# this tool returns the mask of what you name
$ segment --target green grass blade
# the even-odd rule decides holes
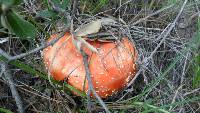
[[[32,75],[36,76],[40,76],[42,79],[49,80],[48,77],[47,73],[46,75],[45,72],[42,72],[33,68],[30,66],[18,60],[13,60],[15,61],[10,61],[9,64],[10,64],[17,67],[18,68],[19,68],[24,71],[31,74]],[[64,88],[67,88],[74,92],[75,92],[84,98],[85,96],[86,98],[86,94],[85,93],[78,90],[72,86],[68,84],[67,85],[64,81]],[[51,78],[51,82],[58,85],[62,86],[62,84],[55,80]],[[1,56],[0,55],[0,60],[6,61],[7,59],[5,57]],[[62,90],[62,89],[63,88],[59,89]]]
[[[13,113],[13,112],[9,110],[4,108],[0,108],[0,113]]]

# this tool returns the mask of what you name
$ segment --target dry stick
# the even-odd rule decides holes
[[[48,43],[46,43],[43,45],[28,52],[20,54],[21,55],[17,55],[9,58],[9,61],[19,59],[34,53],[39,51],[51,45],[52,45],[58,41],[58,40],[63,36],[56,38],[51,41]],[[135,25],[139,23],[144,20],[145,20],[150,17],[159,13],[167,9],[172,7],[173,5],[168,6],[170,7],[163,8],[163,9],[156,12],[148,16],[137,21],[132,24],[133,25]],[[55,7],[51,1],[51,0],[48,1],[52,4],[54,11],[59,12],[63,12],[57,7]],[[77,4],[77,2],[76,2],[77,0],[75,0],[74,3],[76,3],[76,6],[75,4],[74,6],[73,4],[73,8],[72,12],[76,12],[75,11]],[[0,50],[0,55],[1,53],[1,48]],[[74,18],[74,15],[71,17]],[[66,15],[65,13],[64,15]],[[7,56],[6,58],[8,58]]]
[[[195,89],[189,92],[187,92],[184,94],[183,95],[184,97],[191,94],[196,92],[200,92],[200,88],[196,88],[198,89]]]
[[[4,51],[0,48],[0,56],[2,56],[9,60],[13,57],[11,56]]]
[[[71,14],[72,18],[71,19],[71,30],[70,31],[72,35],[72,39],[73,41],[77,40],[74,38],[74,33],[75,35],[74,30],[74,21],[73,21],[75,17],[75,13],[77,8],[78,3],[77,5],[78,1],[76,0],[74,0],[73,7]],[[91,85],[89,84],[89,88],[87,94],[87,102],[88,100],[87,108],[89,112],[90,113],[91,113],[91,107],[92,109],[91,104],[92,106],[91,101],[90,95],[91,93],[91,88],[90,87],[92,84]],[[89,69],[86,69],[87,68],[88,68],[88,64],[87,63],[87,67],[85,66],[86,73],[87,76],[87,73],[91,73],[89,71]],[[81,40],[83,41],[81,42],[86,41],[80,37],[77,37],[79,41]],[[79,50],[83,52],[81,48],[81,44],[80,47],[80,48],[77,46],[77,50],[78,49],[81,49]],[[88,42],[84,43],[87,44],[87,43]],[[86,61],[88,61],[87,59]]]
[[[159,40],[162,36],[163,38],[154,50],[149,57],[151,59],[155,53],[159,48],[163,42],[164,42],[168,35],[175,26],[177,21],[178,21],[179,18],[183,11],[186,4],[188,0],[185,0],[181,8],[181,9],[173,22],[173,24],[172,22],[168,30],[169,31],[166,31],[166,34],[164,34],[165,32],[162,32],[160,36],[158,38]]]
[[[72,18],[71,19],[71,26],[70,31],[72,35],[72,40],[75,41],[76,39],[74,37],[74,33],[75,35],[74,30],[74,22],[75,14],[77,7],[77,0],[74,0],[73,7],[71,14]],[[91,113],[91,107],[92,109],[91,105],[91,101],[90,98],[91,100],[90,95],[91,91],[89,86],[89,88],[87,94],[87,102],[88,100],[87,106],[88,112]],[[77,49],[81,49],[81,45],[80,44],[80,48],[78,47]],[[87,74],[87,71],[86,72]]]
[[[91,88],[90,87],[92,84],[91,82],[91,85],[90,84],[88,80],[89,87],[87,92],[87,99],[88,103],[87,104],[87,108],[89,112],[90,113],[91,113],[91,109],[92,107],[90,95],[91,93]],[[86,65],[84,61],[84,63],[86,73],[86,77],[89,72],[90,75],[89,68],[88,70],[89,66],[87,60],[88,62],[87,54],[86,57],[87,61],[86,59],[87,64]],[[71,22],[71,27],[72,39],[75,40],[74,38],[74,34],[73,23],[73,18]],[[81,51],[83,58],[83,62],[84,60],[84,58],[85,58],[83,54],[85,54],[85,53],[81,48],[81,44],[79,49],[78,47],[79,50],[80,48],[80,53]],[[87,80],[87,77],[86,78]]]
[[[87,93],[87,99],[88,103],[87,104],[87,108],[89,112],[90,113],[92,113],[91,108],[92,108],[91,97],[90,99],[91,89],[92,91],[91,84],[93,87],[92,81],[89,81],[87,76],[89,75],[90,78],[90,74],[88,61],[88,57],[82,49],[80,51],[83,57],[84,67],[85,65],[86,78],[88,81],[89,87]],[[86,64],[85,62],[86,60]]]
[[[186,56],[183,68],[183,70],[181,78],[180,85],[177,89],[172,100],[171,104],[173,104],[176,100],[177,97],[179,93],[179,89],[180,90],[180,94],[182,97],[182,90],[183,84],[182,84],[184,79],[187,62],[187,60],[189,53],[187,53],[187,56]],[[170,106],[169,111],[173,110],[173,108],[174,107]]]
[[[174,6],[174,4],[173,4],[169,6],[157,11],[153,13],[148,15],[148,16],[145,17],[140,19],[132,24],[130,25],[132,26],[136,25],[141,22],[144,21],[150,17],[151,17],[160,13],[167,9],[168,9]],[[130,21],[130,23],[131,23],[131,22]]]
[[[126,2],[122,4],[120,2],[120,5],[115,11],[113,15],[115,15],[118,10],[120,10],[122,7],[123,6],[133,1],[134,0],[130,0],[126,1]],[[119,12],[120,12],[121,11],[119,11]]]
[[[178,97],[179,90],[183,87],[181,86],[183,85],[179,86],[175,92],[174,96],[171,103],[173,105],[173,104],[176,100],[177,95]],[[169,111],[172,111],[173,107],[173,106],[170,106]]]
[[[88,60],[88,56],[81,48],[81,53],[83,57],[83,60],[86,73],[86,77],[88,81],[89,87],[89,88],[97,99],[103,108],[105,109],[106,113],[111,113],[108,109],[106,105],[96,92],[93,86],[92,81],[90,75],[89,67]]]
[[[72,40],[75,41],[76,39],[74,37],[74,33],[75,35],[74,30],[74,24],[75,12],[77,8],[77,0],[75,0],[73,4],[73,8],[71,12],[71,17],[72,15],[71,22],[70,31],[72,36]],[[91,105],[90,94],[91,92],[89,87],[87,94],[87,102],[88,100],[87,106],[88,112],[91,113],[91,107],[92,109]],[[77,49],[79,49],[81,48],[81,44],[80,47],[80,48],[77,46]]]
[[[144,63],[144,66],[148,66],[148,63],[151,58],[152,60],[153,55],[154,55],[161,45],[165,40],[171,31],[175,26],[175,25],[183,11],[184,8],[188,0],[185,0],[178,14],[173,22],[174,23],[169,24],[165,29],[164,31],[163,29],[163,31],[158,38],[158,39],[162,38],[162,39],[155,49],[154,50],[150,55],[150,56],[144,59],[142,63]],[[137,77],[138,77],[139,74],[135,74],[138,75],[134,77],[135,78],[131,80],[127,86],[128,87],[133,84],[136,78]],[[142,69],[141,69],[137,72],[141,72]],[[168,27],[168,31],[167,29]]]
[[[139,70],[136,74],[135,77],[131,80],[127,86],[128,87],[133,84],[136,79],[137,79],[139,75],[143,70],[144,67],[148,66],[149,58],[150,60],[160,46],[163,42],[165,40],[161,40],[157,47],[156,47],[149,57],[145,58],[144,59],[141,64],[141,68]],[[160,36],[164,36],[162,35],[166,32],[164,31],[168,31],[167,30],[171,24],[169,24],[163,31],[159,37],[158,36],[159,39],[163,37]]]
[[[198,0],[193,0],[195,1],[195,5],[197,12],[200,12],[200,10],[198,4]]]
[[[26,84],[22,82],[18,81],[16,82],[18,82],[23,85],[20,85],[14,84],[16,87],[24,91],[20,91],[22,92],[25,91],[29,93],[35,95],[33,96],[38,96],[39,97],[47,100],[52,101],[59,103],[65,102],[69,102],[70,101],[62,100],[58,100],[46,95],[39,91],[35,89],[30,86],[29,86]],[[6,82],[0,79],[1,82],[6,83]],[[8,97],[10,96],[5,96]],[[22,86],[24,87],[21,87]],[[28,89],[29,88],[31,89]],[[73,103],[74,105],[74,102]]]
[[[43,45],[28,52],[20,54],[20,55],[13,56],[13,57],[9,59],[10,61],[13,60],[19,59],[29,55],[31,54],[39,51],[46,48],[47,47],[54,44],[64,35],[66,31],[68,31],[69,28],[67,28],[64,30],[63,31],[59,36],[48,43],[46,43]],[[70,19],[70,18],[69,14],[53,4],[54,3],[50,0],[49,1],[49,2],[52,6],[53,7],[53,11],[60,13],[66,17],[66,18]]]
[[[1,64],[1,69],[0,67],[1,71],[0,74],[0,78],[1,78],[5,70],[5,69]]]
[[[4,76],[8,83],[12,94],[12,96],[15,100],[16,104],[18,108],[18,112],[20,113],[24,113],[23,104],[21,100],[21,98],[18,93],[18,91],[17,91],[15,86],[13,80],[10,70],[8,67],[7,63],[6,63],[2,61],[3,62],[1,62],[3,67],[5,70],[4,72]]]
[[[183,81],[185,76],[186,70],[187,61],[189,56],[189,51],[186,56],[184,64],[182,73],[181,78],[180,85],[182,85]],[[181,88],[181,90],[182,90],[182,89]]]
[[[9,57],[9,61],[10,61],[22,58],[29,55],[37,52],[43,49],[45,49],[45,48],[54,44],[62,37],[64,37],[62,36],[66,33],[65,32],[61,32],[63,33],[59,34],[59,36],[49,42],[47,42],[43,45],[41,45],[41,46],[34,49],[25,53],[23,53],[19,55],[14,56],[10,58]]]
[[[72,19],[76,18],[75,17],[75,13],[77,8],[78,2],[78,0],[74,0],[73,4],[73,8],[71,13],[72,15]]]

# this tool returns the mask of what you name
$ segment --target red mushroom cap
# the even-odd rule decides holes
[[[136,66],[135,62],[137,58],[137,54],[136,50],[134,46],[127,37],[122,38],[121,43],[111,42],[87,41],[99,50],[98,53],[94,53],[84,46],[83,49],[89,57],[88,59],[92,82],[95,89],[98,95],[103,98],[110,96],[124,87],[128,83],[130,79],[134,77],[136,72]],[[88,89],[88,85],[87,80],[84,88],[83,89],[85,79],[86,79],[85,70],[83,62],[83,58],[79,51],[77,50],[72,42],[71,34],[67,32],[61,39],[52,46],[47,47],[43,52],[44,60],[45,65],[46,65],[54,79],[58,80],[62,80],[66,79],[68,83],[81,91],[85,89],[85,93]],[[52,35],[48,41],[50,41],[56,37],[56,35]]]

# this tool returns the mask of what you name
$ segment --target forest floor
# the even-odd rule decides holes
[[[110,111],[114,113],[127,113],[131,112],[136,113],[140,112],[145,113],[155,113],[159,112],[168,113],[172,112],[183,113],[200,113],[200,1],[196,0],[101,0],[97,1],[91,0],[78,0],[77,7],[74,11],[74,28],[78,28],[82,24],[91,22],[93,20],[108,18],[115,20],[115,24],[106,26],[102,32],[106,31],[105,29],[109,29],[111,33],[118,33],[119,36],[127,36],[135,45],[137,49],[138,55],[137,63],[138,67],[138,71],[134,79],[130,85],[117,93],[103,100]],[[28,52],[42,46],[48,38],[49,35],[59,31],[64,31],[65,28],[70,28],[70,13],[73,12],[73,2],[68,1],[65,5],[63,0],[51,0],[60,5],[69,15],[64,19],[62,13],[47,11],[50,10],[57,10],[46,0],[42,1],[38,0],[23,0],[25,1],[14,8],[19,14],[24,16],[27,21],[32,21],[38,30],[37,36],[33,41],[27,40],[22,40],[15,35],[8,32],[8,30],[0,26],[0,48],[3,52],[0,51],[0,57],[4,52],[11,56],[19,56],[23,53],[28,53],[22,57],[9,61],[0,59],[0,112],[8,113],[13,112],[15,113],[20,112],[19,107],[16,103],[17,99],[13,97],[13,92],[9,80],[15,87],[20,97],[22,108],[25,113],[85,113],[89,112],[96,113],[105,113],[105,108],[100,105],[97,99],[90,99],[91,103],[92,109],[87,109],[88,105],[88,100],[84,95],[83,97],[74,95],[69,89],[66,90],[56,84],[52,85],[47,76],[47,71],[43,62],[42,49],[30,54]],[[11,75],[11,78],[5,77]]]

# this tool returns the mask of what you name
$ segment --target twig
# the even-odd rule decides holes
[[[182,89],[182,85],[180,85],[175,92],[174,96],[172,100],[171,104],[175,103],[177,97],[179,93],[179,90]],[[169,111],[171,111],[173,107],[174,106],[170,106]]]
[[[189,92],[187,92],[184,94],[183,95],[184,97],[193,93],[198,92],[200,91],[200,88],[196,88],[198,89],[195,89]]]
[[[75,17],[77,7],[78,3],[78,0],[74,0],[73,4],[73,8],[71,14],[73,20]]]
[[[74,35],[74,27],[73,29],[74,25],[75,14],[77,7],[77,2],[79,1],[75,0],[74,0],[73,4],[73,8],[71,12],[71,22],[70,31],[72,35]],[[71,37],[74,38],[73,36]]]
[[[8,38],[3,38],[1,39],[0,37],[1,41],[0,39],[0,44],[2,44],[8,41]]]
[[[83,57],[84,67],[85,65],[86,76],[87,80],[88,80],[89,88],[87,94],[87,100],[88,102],[87,107],[89,112],[91,113],[91,107],[92,109],[91,104],[90,96],[92,88],[94,90],[91,80],[90,75],[88,62],[88,58],[86,54],[81,48],[81,46],[80,44],[80,48],[76,48],[79,49],[80,49],[80,51]],[[72,18],[71,19],[71,26],[70,33],[71,31],[73,41],[77,40],[74,38],[74,21],[73,21],[75,17],[75,13],[77,6],[77,0],[74,0],[73,7],[71,14]],[[105,104],[97,94],[96,95],[94,94],[97,98],[102,106],[103,106],[106,111],[106,112],[110,113],[108,109]],[[88,78],[90,79],[89,81]],[[96,93],[95,90],[94,92]]]
[[[0,56],[2,56],[9,60],[13,57],[11,56],[4,51],[0,48]]]
[[[0,76],[1,78],[4,73],[5,71],[5,66],[2,64],[0,66],[1,67],[0,70],[1,68]],[[1,64],[2,62],[0,60],[0,62]]]
[[[173,23],[169,24],[163,31],[159,36],[158,39],[162,38],[162,39],[158,45],[156,47],[153,52],[151,52],[150,56],[146,58],[145,57],[142,63],[144,65],[141,67],[148,66],[148,63],[150,59],[152,59],[153,56],[160,47],[161,45],[165,40],[173,28],[175,27],[176,23],[178,20],[183,11],[184,8],[188,0],[185,0],[178,14],[174,20]],[[136,77],[140,74],[137,73],[136,75],[138,75],[135,77],[133,77],[135,78],[131,80],[127,86],[128,87],[132,84],[133,84],[136,78]],[[142,69],[141,68],[138,72],[141,72]]]
[[[15,100],[16,104],[18,108],[18,112],[20,113],[24,113],[23,102],[22,104],[21,98],[18,93],[18,91],[17,91],[15,86],[14,83],[10,70],[8,67],[7,63],[6,63],[2,61],[1,64],[5,70],[4,72],[4,76],[8,83],[12,94],[12,96]]]
[[[75,11],[77,7],[77,0],[74,0],[73,7],[71,14],[72,18],[71,19],[71,23],[70,30],[72,37],[73,43],[76,39],[74,37],[74,33],[75,35],[74,30],[74,21],[75,15]],[[91,105],[90,96],[90,92],[91,92],[89,88],[88,90],[89,96],[87,93],[87,102],[88,100],[87,106],[88,112],[91,113]],[[76,47],[76,44],[75,45]],[[80,48],[79,47],[79,49],[80,49]]]
[[[30,51],[25,53],[23,53],[19,55],[14,56],[8,59],[9,61],[18,59],[22,58],[31,54],[39,51],[49,46],[54,44],[55,43],[64,35],[67,30],[69,30],[69,28],[67,28],[64,30],[63,31],[59,36],[48,43],[46,43],[43,45],[41,45],[41,46]],[[68,13],[57,6],[55,6],[51,0],[49,0],[49,3],[52,5],[53,9],[55,12],[63,14],[66,18],[70,20],[71,18]],[[0,53],[1,55],[1,50]],[[7,56],[6,58],[8,58]]]
[[[91,107],[92,109],[91,97],[90,96],[91,92],[90,87],[87,92],[87,100],[88,104],[87,102],[87,108],[89,113],[92,113]]]
[[[100,38],[106,36],[112,36],[112,34],[108,32],[100,32],[98,33],[93,34],[89,34],[86,36],[90,39],[94,39],[94,37],[96,37]],[[118,33],[113,33],[114,35]]]
[[[162,37],[163,38],[154,50],[149,57],[150,58],[152,58],[155,53],[161,45],[172,30],[175,26],[177,21],[178,21],[178,20],[184,9],[185,5],[186,5],[188,0],[185,0],[178,14],[173,22],[173,24],[172,22],[169,28],[166,32],[165,34],[165,29],[158,38],[158,39]]]
[[[83,60],[86,73],[86,77],[88,81],[89,89],[90,90],[91,90],[93,94],[101,105],[105,110],[107,113],[111,113],[108,109],[106,105],[96,92],[93,86],[92,81],[90,75],[89,66],[88,61],[88,57],[86,53],[81,49],[81,53],[83,57]]]
[[[186,67],[189,54],[190,53],[187,53],[184,64],[182,73],[181,78],[180,85],[182,85],[185,75],[186,71]],[[182,88],[181,89],[182,91]]]
[[[45,48],[54,44],[62,37],[63,37],[63,36],[65,33],[65,31],[60,34],[59,35],[59,36],[49,42],[47,42],[43,45],[41,45],[41,46],[34,49],[25,53],[23,53],[19,55],[14,56],[8,59],[10,61],[19,59],[29,55],[37,52],[43,49],[45,49]],[[1,54],[1,50],[0,52]]]
[[[123,6],[133,1],[134,0],[129,0],[125,2],[126,3],[120,4],[120,5],[115,11],[113,15],[115,15],[118,10],[120,10],[122,7]],[[119,12],[120,12],[121,11],[119,11]]]
[[[195,5],[197,12],[200,12],[200,10],[198,4],[198,0],[193,0],[195,1]]]
[[[174,6],[175,5],[171,5],[167,7],[166,7],[155,12],[151,14],[150,14],[147,16],[138,20],[132,24],[130,25],[132,26],[137,25],[139,23],[144,21],[150,17],[151,17],[160,13],[163,12],[163,11],[168,9]],[[131,23],[131,22],[130,21],[130,23]]]
[[[140,68],[134,77],[128,84],[126,87],[128,88],[129,87],[133,84],[138,77],[142,71],[144,69]]]
[[[184,79],[186,66],[187,62],[188,54],[190,53],[187,53],[187,54],[183,68],[182,74],[181,78],[180,85],[177,89],[172,100],[171,104],[173,104],[175,101],[179,93],[180,93],[180,96],[182,96],[182,90],[183,84],[182,84]],[[172,106],[170,106],[169,111],[171,111],[172,110]],[[180,91],[179,92],[179,90],[180,90]]]

